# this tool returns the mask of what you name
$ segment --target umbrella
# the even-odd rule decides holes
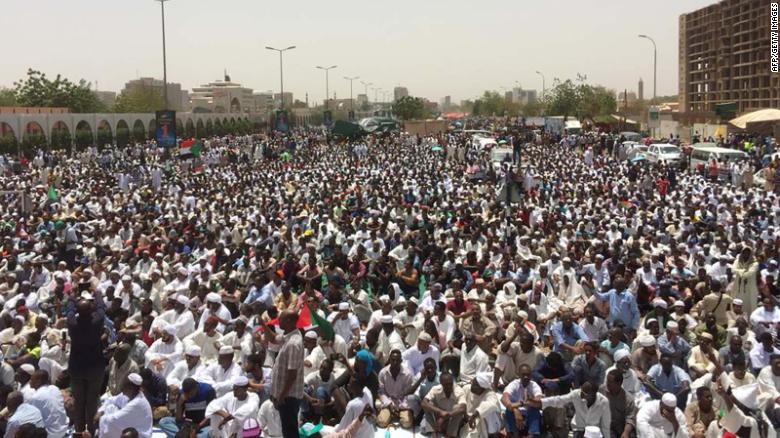
[[[741,129],[746,129],[748,123],[767,122],[775,122],[780,120],[780,110],[776,109],[762,109],[740,116],[729,121],[729,123]]]

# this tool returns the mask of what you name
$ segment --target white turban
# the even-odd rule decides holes
[[[492,386],[493,374],[489,372],[477,372],[475,379],[478,385],[484,389],[491,389]]]

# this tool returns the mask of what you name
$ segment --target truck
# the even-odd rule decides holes
[[[576,135],[581,133],[582,127],[580,123],[576,118],[571,117],[564,121],[564,116],[551,116],[545,118],[545,131],[551,133],[561,135]]]

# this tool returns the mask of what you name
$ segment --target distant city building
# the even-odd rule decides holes
[[[112,91],[95,91],[94,93],[99,101],[105,105],[107,109],[111,109],[116,103],[117,93]]]
[[[291,107],[294,101],[292,92],[284,92],[284,106],[287,108]],[[274,97],[274,104],[277,108],[278,107],[282,99],[280,94],[275,92]]]
[[[255,101],[253,89],[244,87],[240,84],[231,81],[227,74],[224,81],[217,80],[193,89],[189,100],[193,112],[237,113],[249,112],[255,108]]]
[[[638,84],[638,92],[637,90],[638,100],[642,101],[643,99],[644,101],[643,92],[644,84],[642,79],[640,77]]]
[[[347,98],[348,99],[328,99],[327,104],[329,110],[338,111],[348,111],[352,108],[352,104],[351,100]],[[358,109],[359,105],[357,102],[354,105],[355,108]]]
[[[274,95],[272,91],[266,91],[262,92],[258,91],[253,91],[253,101],[254,103],[251,112],[261,113],[272,110],[274,107]]]
[[[780,75],[771,73],[770,66],[770,19],[769,2],[760,0],[724,0],[679,17],[679,99],[681,112],[703,112],[714,113],[718,104],[735,103],[737,114],[756,109],[780,107]]]
[[[366,94],[358,94],[356,100],[356,105],[359,106],[367,105],[368,103],[368,98]]]
[[[161,95],[164,95],[164,84],[162,80],[149,77],[142,77],[140,78],[131,80],[126,83],[122,91],[130,91],[136,89],[155,89],[159,91]],[[183,102],[185,102],[186,91],[183,91],[180,84],[168,82],[167,85],[168,103],[169,109],[180,111],[187,109]]]
[[[526,105],[537,101],[537,94],[536,90],[525,90],[520,87],[515,87],[511,92],[511,99],[510,99],[513,103],[517,103],[521,105]]]
[[[398,100],[409,95],[408,88],[399,86],[394,88],[393,92],[394,98],[394,100]]]
[[[448,95],[441,99],[440,105],[443,111],[448,109],[452,107],[452,103],[451,96]]]

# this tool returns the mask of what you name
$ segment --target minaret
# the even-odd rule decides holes
[[[640,77],[638,84],[638,88],[637,97],[639,101],[642,101],[643,99],[643,81]]]

